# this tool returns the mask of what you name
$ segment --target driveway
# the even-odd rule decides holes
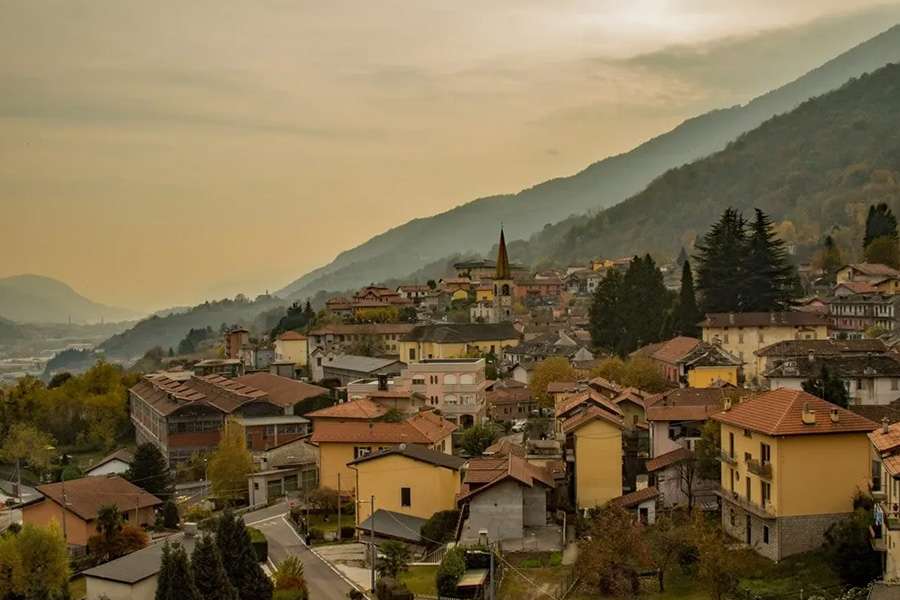
[[[275,506],[245,514],[244,522],[262,531],[268,540],[270,560],[276,564],[288,556],[293,555],[299,557],[303,564],[310,598],[317,600],[347,600],[351,587],[326,563],[313,554],[304,544],[293,528],[286,520],[287,508],[284,503]]]

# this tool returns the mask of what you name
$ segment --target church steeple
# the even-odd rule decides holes
[[[505,240],[503,228],[501,227],[500,239],[496,263],[496,267],[495,280],[507,280],[511,279],[511,274]]]

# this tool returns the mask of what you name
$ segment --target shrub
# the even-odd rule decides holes
[[[316,542],[323,541],[325,538],[323,529],[313,527],[308,530],[309,537],[311,541]]]
[[[354,538],[356,534],[356,529],[351,526],[341,526],[340,529],[340,536],[342,540],[345,540]]]
[[[186,522],[200,523],[208,519],[212,516],[212,512],[208,509],[198,504],[192,507],[185,513],[184,518]]]
[[[266,562],[268,555],[268,542],[263,533],[258,529],[251,527],[247,527],[247,530],[250,535],[251,543],[259,562]]]
[[[421,536],[431,543],[444,543],[450,541],[454,538],[456,526],[459,518],[459,510],[448,510],[434,513],[421,528]]]
[[[550,555],[549,564],[550,567],[556,567],[561,566],[562,562],[562,552],[554,552]]]
[[[457,591],[457,585],[464,573],[466,568],[463,551],[458,548],[452,548],[446,552],[444,557],[436,573],[436,586],[439,595],[448,596],[455,596]]]

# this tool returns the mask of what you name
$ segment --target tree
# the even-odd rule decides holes
[[[163,547],[160,570],[158,576],[155,600],[205,600],[199,593],[195,583],[186,552],[180,544],[171,544],[167,541]]]
[[[460,547],[455,547],[447,550],[436,573],[436,587],[439,596],[444,596],[455,597],[457,594],[457,585],[465,572],[466,568],[464,552]]]
[[[463,449],[467,452],[469,456],[481,456],[485,450],[495,442],[498,436],[498,433],[494,426],[488,423],[483,423],[471,426],[462,432],[460,444]]]
[[[563,357],[549,357],[535,365],[531,379],[530,385],[534,398],[540,403],[546,406],[550,404],[550,398],[547,394],[547,386],[553,382],[573,382],[577,379],[577,375],[567,359]]]
[[[865,261],[871,263],[884,264],[894,268],[900,268],[900,248],[896,237],[882,236],[871,241],[866,247],[864,251]]]
[[[879,238],[886,237],[892,238],[896,241],[898,237],[897,228],[897,220],[886,203],[880,203],[876,205],[871,205],[868,212],[865,227],[865,233],[863,243],[864,250],[868,248],[870,244]]]
[[[702,315],[697,304],[694,287],[693,275],[689,261],[685,260],[682,267],[681,285],[677,304],[674,315],[673,330],[675,334],[692,337],[699,337],[699,323],[702,319]]]
[[[759,209],[755,209],[755,220],[751,223],[746,253],[743,258],[745,275],[745,297],[744,310],[751,312],[766,312],[786,310],[792,306],[795,295],[795,281],[796,277],[794,267],[788,262],[785,242],[774,235],[772,219]]]
[[[347,353],[352,355],[372,357],[381,355],[385,353],[385,349],[379,338],[373,335],[364,335],[347,347]]]
[[[822,247],[816,254],[813,260],[813,265],[823,271],[828,281],[833,282],[837,271],[844,263],[841,251],[834,239],[831,235],[826,235],[823,240]]]
[[[44,529],[30,524],[25,524],[18,533],[8,533],[0,537],[0,598],[11,600],[67,600],[70,569],[67,545],[57,525],[54,523]]]
[[[640,590],[639,573],[649,560],[648,550],[641,531],[642,527],[636,523],[632,515],[616,504],[611,503],[594,511],[590,526],[590,537],[581,541],[575,570],[583,575],[583,580],[592,592],[608,596],[636,596]]]
[[[623,378],[625,370],[625,363],[621,358],[614,356],[602,361],[592,370],[590,374],[592,378],[596,377],[600,377],[612,382],[621,382]]]
[[[88,550],[94,560],[98,564],[115,559],[145,547],[148,542],[148,537],[140,528],[130,525],[126,525],[120,512],[116,505],[105,505],[98,508],[97,525],[97,533],[88,539]]]
[[[665,576],[669,569],[676,564],[684,549],[686,532],[683,526],[675,520],[673,515],[659,514],[656,518],[654,525],[646,530],[644,538],[647,545],[650,561],[657,571],[659,593],[665,592]]]
[[[163,526],[168,529],[175,529],[179,526],[180,519],[177,507],[174,501],[170,498],[165,501],[161,510],[162,512],[162,518]]]
[[[621,379],[617,383],[627,387],[634,387],[647,392],[656,393],[662,392],[670,387],[668,382],[650,358],[635,356],[624,363],[621,375]]]
[[[721,477],[720,455],[721,433],[720,423],[710,419],[704,425],[701,434],[701,438],[695,443],[694,452],[697,463],[697,474],[701,479],[709,481],[719,481]]]
[[[17,473],[21,468],[21,463],[24,461],[36,470],[42,471],[48,468],[55,451],[53,447],[55,442],[52,437],[40,431],[33,426],[22,422],[12,424],[0,449],[0,457],[17,464]]]
[[[434,513],[422,526],[421,531],[421,537],[429,544],[439,544],[451,541],[454,537],[459,515],[459,510],[447,510]]]
[[[224,567],[218,547],[210,535],[204,535],[196,542],[191,558],[191,570],[194,582],[202,600],[238,600],[237,591],[229,580]]]
[[[846,583],[857,586],[864,586],[881,575],[881,561],[879,553],[872,549],[869,530],[873,521],[871,513],[862,508],[857,508],[850,518],[842,520],[830,526],[825,534],[824,551],[834,569]]]
[[[161,498],[165,499],[171,496],[173,488],[173,480],[166,459],[156,445],[148,442],[137,446],[132,464],[126,476],[129,480],[149,493]]]
[[[701,309],[702,313],[743,312],[746,302],[746,278],[744,256],[746,245],[745,222],[742,215],[736,210],[730,208],[725,210],[719,221],[715,223],[696,246],[697,252],[695,258],[697,266],[697,288],[701,293]]]
[[[228,578],[236,589],[241,600],[248,600],[269,599],[272,594],[272,584],[260,566],[248,532],[241,518],[234,515],[230,508],[226,508],[223,514],[219,517],[216,532],[216,540]]]
[[[398,320],[402,322],[413,323],[417,322],[418,318],[417,310],[414,307],[408,306],[400,309],[398,316]]]
[[[805,380],[801,383],[803,390],[811,394],[844,408],[849,407],[849,394],[842,381],[839,377],[832,375],[827,366],[823,363],[818,377]]]
[[[594,293],[589,311],[590,330],[593,344],[596,348],[606,349],[615,352],[625,331],[624,317],[621,312],[623,288],[624,284],[622,275],[616,269],[610,269],[598,285]]]
[[[411,558],[411,554],[406,545],[401,542],[393,540],[390,540],[383,543],[380,548],[380,552],[384,554],[377,567],[378,572],[381,577],[387,577],[395,579],[403,572],[407,570],[409,562]]]
[[[228,500],[236,499],[245,495],[247,476],[252,470],[253,466],[252,457],[247,448],[244,430],[234,419],[230,418],[226,421],[217,449],[210,455],[208,473],[213,492],[217,497]]]
[[[307,586],[304,574],[304,569],[302,561],[296,555],[291,555],[278,564],[273,576],[276,592],[294,591],[298,592],[290,597],[300,600],[305,600],[308,596]]]
[[[712,600],[722,600],[728,597],[737,589],[741,568],[739,557],[735,552],[728,547],[728,542],[719,527],[709,522],[704,515],[698,512],[692,520],[690,537],[692,545],[697,549],[697,563],[696,578],[707,591]]]

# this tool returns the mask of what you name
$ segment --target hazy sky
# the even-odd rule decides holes
[[[433,214],[483,195],[514,191],[628,149],[702,111],[739,103],[792,79],[829,58],[900,21],[900,5],[856,0],[642,0],[320,1],[206,1],[0,0],[0,276],[29,272],[58,277],[96,301],[148,309],[279,287],[344,250],[410,218]]]

